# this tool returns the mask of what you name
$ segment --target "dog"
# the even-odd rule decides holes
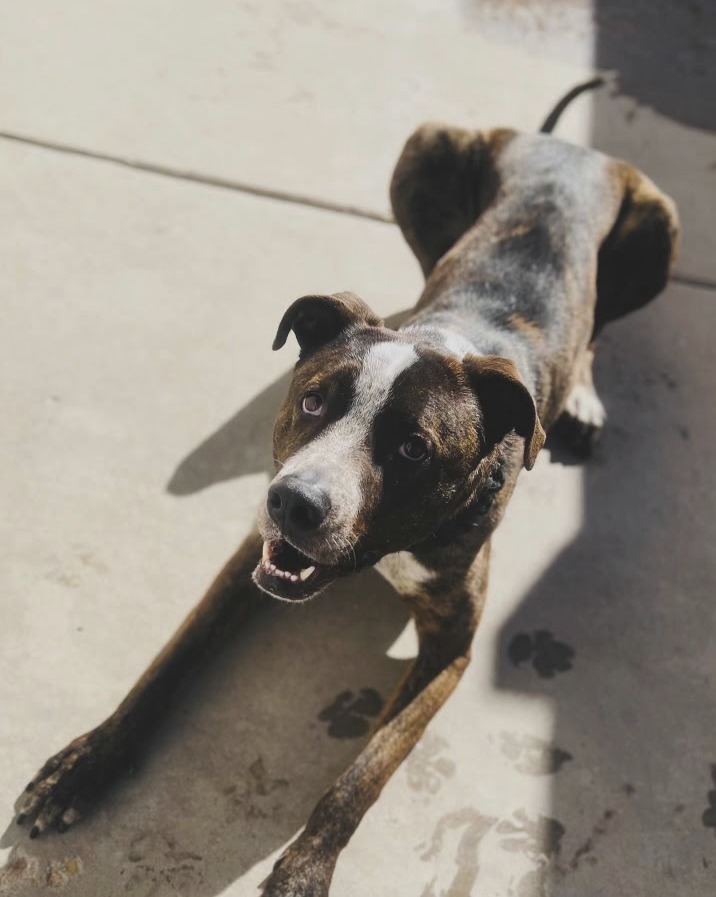
[[[385,708],[368,745],[319,801],[300,836],[287,848],[263,886],[264,897],[327,895],[337,859],[366,812],[462,677],[486,597],[491,534],[502,517],[521,468],[532,469],[548,430],[557,425],[576,450],[586,455],[602,431],[606,414],[591,380],[595,341],[604,325],[650,302],[666,285],[678,245],[679,225],[675,203],[631,165],[554,138],[548,133],[572,98],[598,83],[574,87],[557,105],[538,134],[424,125],[409,138],[397,163],[390,190],[395,218],[426,276],[425,288],[409,318],[396,330],[388,329],[364,301],[350,292],[301,297],[288,308],[279,325],[273,347],[280,350],[292,332],[301,351],[290,388],[276,420],[272,442],[277,469],[258,517],[258,526],[226,564],[203,599],[113,714],[47,761],[20,799],[18,823],[32,820],[31,838],[52,826],[62,831],[134,760],[186,672],[196,666],[228,623],[241,625],[269,596],[288,602],[307,601],[331,583],[367,566],[375,566],[409,605],[419,635],[419,656]]]

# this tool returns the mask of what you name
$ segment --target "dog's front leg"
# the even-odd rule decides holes
[[[455,689],[470,659],[470,648],[484,602],[489,546],[485,545],[465,578],[463,585],[438,598],[421,593],[408,599],[412,606],[420,640],[419,655],[384,712],[379,728],[362,752],[319,801],[300,836],[287,848],[263,886],[263,897],[326,897],[338,856],[391,776],[416,744],[431,719]]]
[[[186,675],[196,667],[223,635],[246,620],[263,601],[261,594],[252,582],[251,575],[261,556],[262,538],[254,531],[243,543],[216,578],[204,597],[115,711],[96,728],[80,736],[48,760],[28,786],[19,803],[18,824],[35,817],[30,836],[35,836],[54,823],[61,832],[81,816],[83,807],[96,800],[100,793],[131,765],[166,712],[171,699]]]

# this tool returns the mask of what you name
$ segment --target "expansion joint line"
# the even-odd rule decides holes
[[[129,169],[173,179],[226,190],[348,216],[355,218],[393,225],[395,221],[391,215],[351,205],[334,202],[289,191],[278,190],[234,180],[159,164],[86,149],[59,142],[40,139],[8,131],[0,131],[0,139],[51,151],[121,166]],[[677,271],[672,274],[671,281],[697,289],[716,291],[716,280],[694,276]]]

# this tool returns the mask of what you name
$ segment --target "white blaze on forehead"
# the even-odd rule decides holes
[[[359,498],[358,471],[350,468],[351,453],[369,433],[376,416],[386,403],[397,377],[417,361],[419,357],[412,344],[395,341],[387,341],[372,345],[363,359],[361,370],[354,384],[354,400],[344,417],[329,426],[316,438],[312,440],[286,462],[277,478],[296,473],[307,466],[320,466],[327,481],[334,480],[338,491],[351,492],[353,501]]]
[[[388,400],[394,384],[399,375],[417,362],[419,357],[413,345],[395,340],[376,343],[364,355],[360,372],[354,384],[354,400],[344,416],[328,426],[315,438],[310,441],[285,463],[274,482],[280,481],[284,476],[320,471],[321,484],[330,496],[331,506],[330,518],[332,533],[350,533],[355,518],[363,504],[361,462],[364,446],[377,416]]]
[[[361,371],[355,383],[355,401],[348,414],[353,417],[358,416],[365,425],[370,426],[373,420],[385,404],[392,388],[399,375],[419,359],[413,344],[387,341],[373,345],[364,358]]]

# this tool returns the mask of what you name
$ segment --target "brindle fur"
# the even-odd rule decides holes
[[[678,225],[674,204],[635,168],[544,135],[523,135],[504,129],[481,132],[427,124],[409,138],[392,178],[391,197],[396,219],[425,272],[426,285],[414,312],[397,333],[385,330],[366,304],[349,294],[317,298],[291,309],[278,329],[277,345],[294,329],[303,352],[290,393],[275,426],[275,452],[282,461],[315,438],[308,423],[296,416],[297,399],[313,379],[332,377],[336,398],[330,413],[339,418],[346,400],[340,385],[375,340],[415,343],[428,378],[396,392],[412,411],[429,408],[436,394],[443,397],[449,426],[458,427],[470,412],[474,422],[438,448],[454,480],[463,483],[430,525],[410,506],[401,538],[395,537],[396,517],[380,496],[352,522],[364,563],[372,563],[389,551],[406,550],[430,574],[404,595],[414,616],[419,638],[419,656],[385,709],[372,740],[318,803],[305,828],[277,863],[263,888],[272,897],[327,895],[337,857],[393,772],[412,749],[432,717],[456,687],[470,659],[471,643],[485,603],[491,534],[500,521],[522,466],[531,466],[542,442],[542,431],[557,423],[575,387],[591,390],[592,341],[603,325],[650,301],[665,286],[676,249]],[[63,828],[79,817],[81,806],[117,776],[139,749],[178,685],[230,619],[242,622],[262,601],[250,575],[261,554],[261,539],[255,532],[245,541],[188,620],[109,719],[50,760],[31,783],[21,807],[21,819],[36,815],[32,835],[53,824]],[[446,330],[467,336],[481,356],[460,360],[441,345]],[[376,474],[370,458],[356,456],[369,490]],[[315,321],[299,312],[315,307],[324,309]],[[435,441],[442,440],[435,414]]]

